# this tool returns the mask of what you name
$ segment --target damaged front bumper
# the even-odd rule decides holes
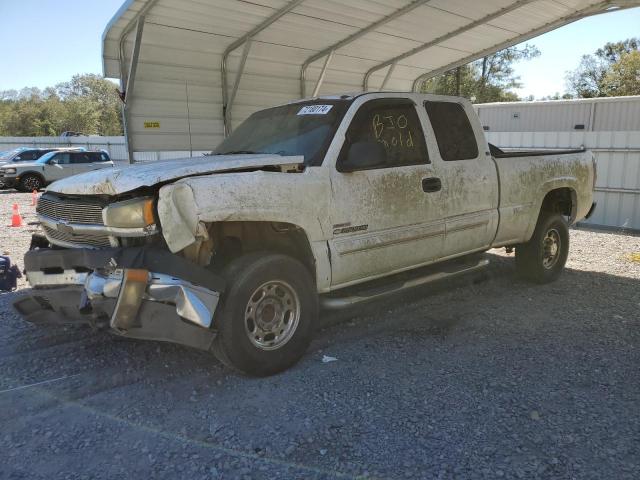
[[[13,306],[26,320],[36,324],[88,324],[95,328],[107,328],[120,335],[133,338],[174,342],[205,350],[209,349],[215,334],[212,326],[214,314],[221,294],[224,290],[224,281],[213,273],[167,251],[144,247],[88,249],[69,249],[65,250],[43,249],[29,251],[25,256],[25,267],[27,278],[32,287],[28,295],[17,300]]]

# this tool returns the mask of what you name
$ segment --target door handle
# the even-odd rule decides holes
[[[440,178],[434,177],[428,178],[422,178],[422,187],[423,191],[428,193],[431,192],[436,192],[442,190],[442,184]]]

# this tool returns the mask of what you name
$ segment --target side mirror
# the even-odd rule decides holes
[[[351,144],[348,150],[347,154],[337,166],[338,171],[346,173],[361,170],[366,170],[385,167],[387,163],[387,153],[385,148],[382,143],[371,141],[362,141]]]
[[[47,162],[50,165],[56,165],[58,164],[58,160],[54,159],[52,159]]]

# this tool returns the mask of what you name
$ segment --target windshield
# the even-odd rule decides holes
[[[271,153],[285,156],[302,155],[306,165],[320,165],[332,139],[351,101],[345,100],[317,100],[286,105],[256,112],[235,129],[232,134],[219,145],[213,153],[217,155],[232,154]]]

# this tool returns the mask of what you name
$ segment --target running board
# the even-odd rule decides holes
[[[459,275],[473,272],[484,268],[489,264],[489,260],[484,258],[476,261],[459,264],[452,264],[444,265],[440,270],[432,271],[428,274],[386,284],[382,286],[373,287],[353,292],[353,294],[344,296],[325,296],[320,298],[320,305],[325,309],[336,310],[379,299],[419,286],[441,280],[453,278]]]

